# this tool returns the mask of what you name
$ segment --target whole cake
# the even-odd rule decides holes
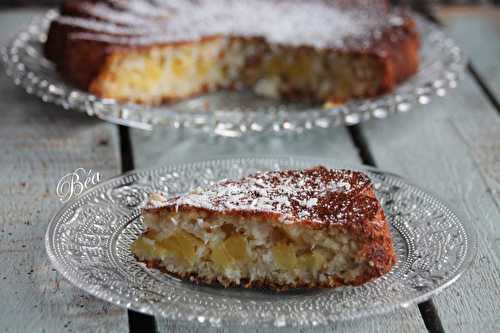
[[[45,55],[55,63],[62,74],[81,88],[101,97],[127,102],[154,104],[177,101],[191,96],[222,89],[253,89],[258,95],[317,103],[341,103],[350,99],[375,96],[390,91],[400,82],[416,72],[419,65],[419,37],[412,18],[400,10],[390,10],[384,0],[254,0],[250,1],[230,0],[166,0],[162,1],[128,0],[79,1],[69,0],[62,5],[60,16],[51,23],[45,47]]]
[[[291,288],[336,287],[344,285],[359,285],[389,272],[396,261],[389,227],[382,208],[376,197],[372,183],[366,175],[360,172],[344,170],[332,170],[320,166],[311,169],[267,172],[260,173],[237,180],[225,180],[203,189],[198,189],[182,196],[167,198],[157,193],[151,194],[149,206],[141,211],[146,230],[132,245],[132,251],[139,260],[178,276],[205,283],[218,283],[225,286],[238,285],[246,287],[268,287],[278,290]]]

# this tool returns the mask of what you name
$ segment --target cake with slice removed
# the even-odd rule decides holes
[[[254,0],[250,1],[232,0],[150,1],[140,0],[65,0],[60,11],[60,15],[52,21],[44,48],[45,56],[55,63],[60,73],[79,87],[99,97],[143,104],[155,104],[180,101],[205,93],[228,89],[250,89],[260,96],[308,102],[327,106],[361,98],[368,98],[392,91],[397,85],[417,72],[420,60],[420,37],[414,20],[409,13],[396,9],[390,9],[385,0]]]
[[[278,290],[293,288],[333,287],[362,284],[389,272],[396,261],[389,227],[382,208],[375,195],[374,187],[368,176],[361,172],[345,170],[332,170],[319,166],[311,169],[263,172],[236,180],[225,180],[203,189],[197,189],[185,195],[168,198],[158,193],[152,193],[147,207],[141,211],[146,230],[132,245],[132,251],[138,260],[146,262],[149,267],[159,268],[169,273],[198,282],[221,284],[225,286],[268,287]]]

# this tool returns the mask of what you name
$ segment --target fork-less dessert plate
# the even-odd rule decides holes
[[[39,97],[44,101],[58,104],[68,109],[84,112],[90,115],[112,122],[138,128],[150,129],[154,126],[164,126],[174,128],[191,128],[218,135],[236,137],[251,133],[285,133],[290,132],[299,133],[316,128],[329,128],[337,126],[357,124],[372,119],[383,119],[395,113],[404,113],[428,103],[434,98],[445,95],[449,89],[455,87],[465,67],[465,58],[456,43],[438,26],[415,14],[415,18],[421,38],[421,62],[419,72],[395,88],[394,92],[371,99],[355,100],[342,105],[325,108],[306,104],[286,103],[282,101],[259,97],[250,92],[222,92],[209,94],[173,104],[156,107],[148,107],[143,105],[118,103],[114,100],[100,98],[77,88],[62,78],[53,64],[43,56],[43,47],[50,22],[59,14],[52,9],[44,16],[38,18],[24,31],[15,36],[2,52],[7,73],[12,77],[15,83],[22,86],[26,91]]]
[[[461,275],[472,261],[476,250],[476,240],[470,224],[460,218],[444,203],[431,194],[395,175],[367,167],[348,167],[366,172],[375,184],[376,192],[390,223],[397,257],[397,262],[390,273],[359,287],[346,287],[339,289],[303,289],[284,292],[274,292],[262,289],[224,288],[190,283],[148,267],[134,259],[129,245],[144,231],[139,216],[139,209],[146,201],[148,192],[161,191],[169,195],[181,194],[199,186],[203,187],[225,178],[237,179],[257,171],[304,168],[321,164],[332,168],[343,167],[330,160],[315,159],[267,158],[256,157],[205,161],[190,164],[174,165],[147,171],[134,171],[98,184],[64,206],[51,220],[46,236],[46,247],[50,259],[59,272],[72,283],[93,295],[123,307],[171,319],[216,326],[279,326],[308,327],[383,313],[423,301],[447,287]]]

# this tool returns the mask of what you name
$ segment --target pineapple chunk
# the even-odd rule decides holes
[[[156,254],[154,250],[155,249],[154,245],[154,241],[148,238],[144,237],[139,237],[132,245],[132,251],[135,253],[141,253],[148,257],[154,257]]]
[[[192,266],[196,261],[197,258],[196,253],[197,248],[203,244],[203,242],[190,234],[184,231],[179,231],[174,234],[166,239],[158,243],[167,256],[172,255],[178,259]]]
[[[248,262],[250,258],[247,252],[247,241],[243,236],[239,235],[233,235],[224,241],[224,245],[227,251],[235,260],[239,262],[244,263]]]
[[[204,58],[199,58],[201,59],[198,59],[196,64],[197,68],[197,73],[200,77],[204,77],[207,76],[208,73],[210,68],[209,62],[203,59]]]
[[[308,270],[314,273],[318,272],[324,265],[326,262],[326,257],[318,251],[314,251],[311,253],[307,253],[303,255],[299,258],[299,262],[301,266],[308,268]]]
[[[234,260],[229,254],[224,245],[224,243],[221,243],[221,244],[213,249],[210,258],[219,268],[224,269],[233,265],[234,265]]]
[[[145,64],[146,70],[146,76],[149,80],[157,82],[161,77],[162,73],[162,70],[160,62],[159,60],[148,58],[150,59],[147,59]]]
[[[184,75],[187,69],[185,64],[181,58],[177,57],[173,59],[172,64],[172,70],[175,75],[179,77]]]
[[[233,266],[237,264],[243,264],[247,263],[250,259],[247,252],[247,244],[246,240],[243,236],[239,235],[233,235],[221,243],[213,249],[210,258],[216,265],[223,269]]]
[[[172,62],[172,70],[175,76],[180,77],[185,76],[188,72],[192,68],[196,65],[192,47],[183,47],[178,50],[174,56]]]
[[[288,245],[284,242],[281,242],[272,248],[272,254],[275,262],[280,269],[286,270],[290,270],[294,269],[297,265],[297,260],[295,247],[292,244]]]

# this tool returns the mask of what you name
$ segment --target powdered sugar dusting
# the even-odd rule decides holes
[[[104,33],[112,35],[131,35],[129,36],[138,35],[145,35],[149,34],[155,30],[151,27],[144,27],[140,26],[136,27],[118,25],[111,22],[103,21],[102,20],[86,19],[78,17],[64,16],[55,19],[58,23],[71,26],[75,28],[85,29],[90,31]]]
[[[177,211],[188,210],[192,208],[196,208],[214,212],[267,213],[279,215],[283,222],[290,223],[305,219],[318,223],[340,223],[360,221],[377,212],[380,207],[377,200],[366,192],[372,193],[371,183],[368,177],[361,172],[345,170],[329,170],[323,167],[317,167],[312,169],[265,172],[255,174],[236,181],[232,180],[226,180],[204,189],[197,189],[185,195],[164,200],[159,206],[157,201],[155,207],[172,207]]]
[[[117,8],[112,7],[104,3],[95,3],[85,2],[81,4],[82,10],[93,17],[118,24],[132,26],[140,26],[149,25],[153,23],[145,17],[143,17],[139,14],[132,11],[127,11],[121,10]]]
[[[131,1],[110,0],[111,4],[87,3],[82,5],[83,10],[97,19],[133,27],[146,27],[151,33],[147,36],[109,36],[106,31],[74,34],[72,38],[90,39],[121,44],[146,45],[156,43],[192,40],[198,40],[204,37],[218,35],[248,37],[262,37],[274,44],[299,46],[304,45],[320,48],[342,48],[347,43],[365,47],[377,35],[375,32],[385,27],[399,24],[402,20],[395,14],[388,14],[380,8],[365,9],[360,6],[338,6],[337,1],[261,0],[246,1],[234,0],[216,0],[178,1],[172,0],[156,1],[155,4],[139,0]]]

